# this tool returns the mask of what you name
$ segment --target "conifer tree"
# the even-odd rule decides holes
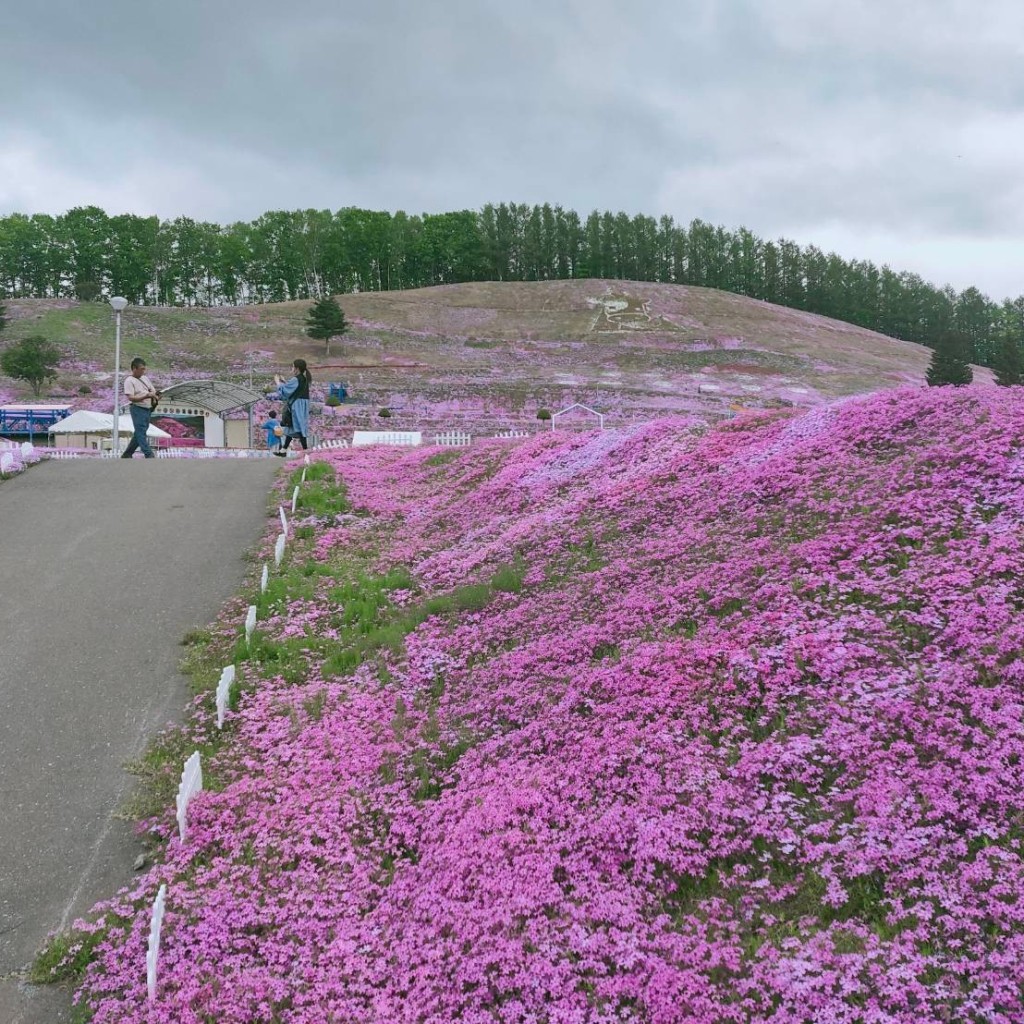
[[[306,318],[306,327],[308,335],[313,338],[326,341],[326,354],[330,356],[330,344],[333,337],[341,336],[347,332],[348,326],[343,312],[336,299],[332,295],[314,301]]]
[[[947,385],[960,386],[970,384],[973,379],[973,372],[969,364],[970,350],[970,341],[962,332],[947,330],[938,335],[926,377],[929,386],[943,386]]]
[[[1022,364],[1020,346],[1016,337],[1005,331],[996,349],[994,362],[995,378],[997,384],[1004,386],[1013,386],[1022,384]]]

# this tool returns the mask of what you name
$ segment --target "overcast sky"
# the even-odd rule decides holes
[[[92,203],[107,210],[218,221],[249,220],[269,209],[360,207],[417,213],[479,207],[488,202],[558,203],[584,216],[594,208],[708,221],[917,272],[935,284],[976,285],[995,299],[1024,294],[1024,4],[1019,0],[322,0],[56,0],[23,5],[7,0],[0,26],[0,212],[57,212]]]

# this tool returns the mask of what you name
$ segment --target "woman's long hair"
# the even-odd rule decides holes
[[[312,382],[312,377],[305,360],[301,358],[296,358],[292,364],[297,376],[304,378],[308,389]]]

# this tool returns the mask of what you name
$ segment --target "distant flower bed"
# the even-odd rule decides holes
[[[276,594],[261,607],[260,635],[230,744],[211,767],[219,785],[196,802],[190,835],[134,889],[107,904],[84,994],[97,1022],[553,1022],[1016,1022],[1024,1018],[1024,665],[1024,533],[1024,397],[973,388],[893,391],[796,416],[784,412],[747,416],[703,434],[682,420],[576,436],[547,431],[519,445],[484,444],[461,451],[353,449],[323,457],[345,488],[323,466],[295,521],[299,541]],[[169,887],[158,1002],[147,1006],[142,960],[151,899],[162,881]],[[190,725],[195,743],[208,742],[209,701]],[[152,827],[169,837],[171,813]]]
[[[28,466],[40,461],[41,456],[38,449],[27,443],[10,442],[0,439],[0,479],[10,477],[22,471]]]

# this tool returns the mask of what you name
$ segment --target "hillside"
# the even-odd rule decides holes
[[[391,427],[418,429],[462,427],[482,433],[507,427],[536,427],[537,408],[558,409],[580,401],[606,414],[607,425],[620,425],[674,413],[718,419],[735,406],[814,405],[829,398],[923,381],[929,350],[829,319],[710,289],[612,281],[558,281],[554,282],[462,284],[402,292],[375,292],[340,297],[353,329],[326,359],[322,345],[302,336],[306,302],[209,309],[131,308],[122,318],[125,357],[141,353],[163,382],[202,374],[247,380],[250,359],[259,385],[300,355],[310,362],[318,382],[341,379],[351,387],[353,402],[319,425],[321,435],[331,436],[373,421],[380,407],[392,409]],[[108,409],[114,322],[107,305],[60,300],[10,300],[11,323],[3,343],[40,331],[68,353],[55,392],[78,406]],[[25,399],[27,391],[0,377],[0,400]],[[992,379],[989,371],[980,369],[978,380]]]
[[[233,659],[243,679],[237,711],[218,737],[209,692],[197,700],[183,734],[167,734],[152,770],[174,782],[182,753],[202,749],[211,791],[197,799],[187,844],[175,840],[171,799],[147,828],[160,859],[138,885],[104,906],[71,954],[91,956],[84,993],[97,1024],[506,1022],[864,1024],[1017,1023],[1024,1014],[1024,763],[1022,573],[1024,566],[1024,399],[1019,390],[906,388],[803,412],[775,411],[699,431],[677,417],[618,431],[542,435],[514,447],[495,442],[460,451],[355,449],[320,457],[309,470],[285,567],[261,598],[254,583],[191,655],[206,686]],[[142,961],[150,904],[161,882],[168,891],[158,1000],[147,1004]],[[251,652],[237,638],[250,599],[261,616]]]

